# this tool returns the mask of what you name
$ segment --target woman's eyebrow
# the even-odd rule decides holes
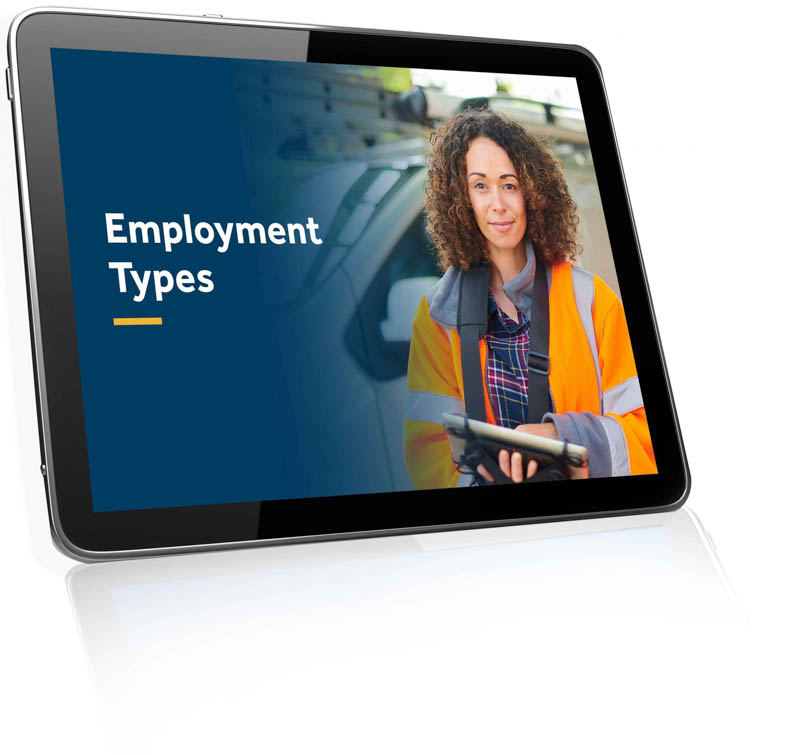
[[[509,178],[510,177],[519,180],[515,174],[503,174],[498,177],[501,179]],[[486,177],[486,174],[481,172],[473,171],[469,173],[468,177],[475,175],[482,177]]]

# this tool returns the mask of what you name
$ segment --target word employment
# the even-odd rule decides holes
[[[297,223],[271,223],[266,227],[261,223],[238,222],[234,223],[204,222],[193,223],[189,214],[184,214],[182,222],[166,221],[159,223],[151,221],[131,221],[124,223],[124,213],[105,213],[107,239],[109,244],[140,243],[163,244],[165,252],[171,252],[174,246],[182,243],[191,244],[196,242],[204,245],[217,244],[216,251],[223,253],[227,252],[234,235],[238,244],[266,244],[268,239],[273,245],[294,244],[307,244],[306,229],[311,243],[319,245],[324,241],[315,235],[320,226],[310,216],[305,224]]]
[[[163,251],[171,253],[176,246],[197,244],[214,247],[217,252],[226,253],[234,242],[240,245],[291,244],[322,244],[323,240],[316,236],[319,226],[310,216],[306,223],[272,223],[265,227],[262,223],[238,222],[201,222],[193,223],[189,214],[184,214],[181,222],[169,221],[125,221],[124,213],[105,213],[106,236],[108,244],[153,244],[163,247]],[[142,302],[150,291],[157,301],[162,301],[165,294],[175,290],[185,293],[197,292],[208,293],[214,290],[211,270],[200,270],[194,273],[188,270],[173,272],[169,270],[134,270],[131,261],[108,262],[109,269],[117,273],[119,293],[132,293],[134,302]]]

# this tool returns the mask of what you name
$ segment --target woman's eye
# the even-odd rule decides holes
[[[478,189],[482,189],[486,188],[486,185],[482,182],[477,182],[474,184],[474,188]]]
[[[512,189],[512,190],[517,188],[515,184],[511,183],[508,183],[503,186],[507,189]]]

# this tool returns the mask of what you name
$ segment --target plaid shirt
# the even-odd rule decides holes
[[[498,425],[513,429],[520,424],[527,423],[528,383],[527,358],[529,345],[529,321],[525,314],[517,310],[518,323],[506,316],[498,306],[490,289],[488,307],[487,358],[486,373],[488,392]]]

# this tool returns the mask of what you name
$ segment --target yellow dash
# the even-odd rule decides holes
[[[154,325],[162,325],[162,317],[138,317],[136,318],[113,318],[113,322],[114,326]]]

